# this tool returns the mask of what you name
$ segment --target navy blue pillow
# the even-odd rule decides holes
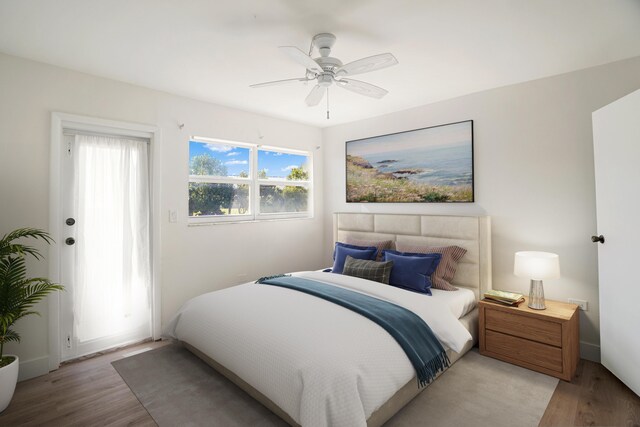
[[[372,260],[376,260],[377,251],[377,247],[365,247],[345,244],[340,242],[336,242],[334,253],[334,264],[332,270],[333,273],[342,274],[347,255],[357,259]]]
[[[398,287],[412,291],[432,295],[431,290],[432,283],[430,278],[440,262],[442,255],[438,253],[429,254],[407,253],[390,250],[384,250],[383,255],[385,261],[394,261],[389,284]]]

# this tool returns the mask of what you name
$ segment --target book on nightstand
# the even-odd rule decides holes
[[[506,305],[511,306],[517,306],[525,300],[523,295],[521,294],[506,291],[494,290],[490,290],[484,293],[484,299]]]

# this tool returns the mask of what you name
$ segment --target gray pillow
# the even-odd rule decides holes
[[[387,249],[395,249],[394,242],[391,240],[378,241],[368,240],[362,240],[348,236],[345,238],[345,243],[353,245],[361,246],[366,247],[376,247],[378,251],[377,254],[376,261],[383,261],[383,251]]]
[[[389,284],[390,275],[393,265],[393,261],[379,262],[368,260],[357,259],[347,255],[342,274],[350,276],[357,277],[378,282],[385,284]]]

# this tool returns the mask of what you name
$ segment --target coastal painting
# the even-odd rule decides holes
[[[347,202],[364,203],[425,203],[474,202],[473,181],[473,120],[460,122],[346,142],[346,192]]]

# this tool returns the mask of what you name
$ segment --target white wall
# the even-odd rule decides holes
[[[580,324],[583,356],[597,360],[599,356],[599,319],[596,245],[590,242],[590,236],[596,232],[595,199],[591,112],[640,87],[640,56],[632,59],[553,77],[482,92],[371,119],[323,129],[324,154],[325,262],[329,264],[332,212],[358,212],[490,215],[492,219],[493,265],[493,286],[498,289],[509,289],[528,294],[529,281],[512,275],[514,251],[523,250],[538,250],[555,252],[560,255],[562,278],[545,282],[545,296],[550,299],[565,300],[570,297],[589,301],[589,310],[581,314]],[[346,204],[345,199],[345,141],[459,121],[474,119],[475,204]]]
[[[322,150],[315,150],[321,143],[321,131],[316,128],[183,98],[152,90],[0,54],[0,235],[18,227],[31,226],[47,229],[49,214],[49,185],[50,113],[55,111],[159,126],[162,136],[161,233],[162,323],[166,323],[183,302],[195,295],[247,281],[258,277],[287,271],[320,268],[322,257]],[[190,135],[206,136],[307,150],[314,152],[315,200],[315,219],[187,227],[188,139]],[[48,362],[48,316],[46,303],[37,307],[43,317],[31,316],[19,321],[16,328],[22,336],[22,344],[4,347],[21,358],[21,378],[45,373]],[[39,263],[29,262],[29,275],[47,276],[48,260]],[[168,209],[178,209],[179,223],[168,223]],[[185,123],[184,129],[179,129],[177,123]]]
[[[511,275],[513,252],[526,248],[557,252],[561,257],[562,279],[546,282],[546,297],[555,299],[578,298],[590,301],[589,311],[581,316],[581,334],[587,350],[599,344],[596,246],[589,242],[589,236],[595,232],[595,206],[591,128],[591,112],[640,87],[640,57],[569,74],[488,91],[372,119],[322,130],[227,108],[0,54],[0,234],[21,226],[48,227],[50,112],[57,111],[155,125],[162,131],[162,201],[161,224],[162,322],[166,322],[182,303],[194,295],[246,281],[257,276],[291,270],[319,268],[330,263],[331,214],[336,211],[363,211],[413,213],[487,214],[493,217],[493,255],[494,287],[527,292],[528,282]],[[190,227],[186,226],[188,138],[192,134],[258,143],[259,133],[264,144],[315,150],[316,216],[311,220]],[[344,141],[467,119],[473,119],[475,132],[476,204],[365,205],[344,203]],[[47,304],[37,306],[43,317],[31,316],[20,321],[16,327],[23,337],[22,344],[7,346],[7,350],[22,357],[21,378],[43,373],[48,365]],[[30,275],[47,275],[48,262],[28,263]],[[179,223],[168,223],[168,209],[180,209]],[[176,126],[185,123],[183,131]]]

